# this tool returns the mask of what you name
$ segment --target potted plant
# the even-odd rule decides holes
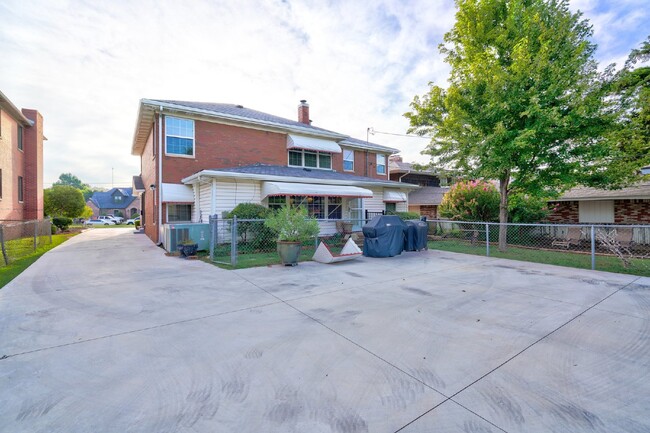
[[[198,250],[198,244],[190,239],[186,239],[178,244],[177,248],[180,254],[180,257],[184,257],[195,256]]]
[[[308,217],[306,209],[298,207],[284,206],[271,214],[265,221],[265,225],[277,233],[277,250],[279,254],[283,265],[289,265],[293,266],[297,265],[299,255],[302,243],[318,235],[320,228],[316,219]]]

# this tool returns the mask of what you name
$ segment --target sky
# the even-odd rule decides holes
[[[429,159],[421,153],[429,140],[392,134],[405,134],[409,124],[403,116],[414,96],[426,93],[429,82],[445,87],[449,69],[437,47],[455,22],[455,4],[449,0],[332,0],[328,1],[250,0],[114,0],[110,1],[54,0],[0,0],[0,89],[18,108],[35,108],[44,115],[44,183],[47,188],[63,173],[70,172],[95,187],[130,186],[132,177],[140,172],[139,158],[130,154],[139,101],[143,98],[232,103],[295,120],[300,99],[308,100],[313,125],[365,139],[369,127],[376,132],[368,137],[372,142],[400,149],[405,161],[426,163]],[[622,65],[632,48],[636,48],[650,33],[650,0],[580,0],[571,2],[571,10],[581,10],[594,27],[593,41],[598,44],[596,58],[602,67],[613,62]]]

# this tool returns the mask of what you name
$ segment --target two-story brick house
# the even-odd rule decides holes
[[[133,188],[113,188],[104,192],[96,192],[88,199],[86,203],[93,211],[93,216],[108,215],[120,216],[126,219],[135,217],[140,215],[140,199],[132,194]]]
[[[309,118],[309,105],[301,100],[296,121],[253,110],[240,105],[142,99],[140,105],[131,153],[141,158],[141,173],[134,182],[135,191],[140,194],[145,233],[156,243],[163,242],[163,224],[178,222],[208,222],[210,215],[221,215],[243,202],[256,202],[272,208],[287,204],[301,204],[308,208],[310,214],[322,220],[322,231],[334,230],[334,221],[338,219],[362,220],[365,210],[375,212],[384,211],[387,203],[395,203],[396,210],[407,210],[407,191],[418,187],[390,181],[388,175],[388,157],[397,150],[313,126]]]
[[[43,118],[38,111],[31,109],[19,109],[0,91],[0,220],[34,220],[43,218]]]

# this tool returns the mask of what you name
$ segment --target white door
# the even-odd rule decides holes
[[[595,201],[579,201],[579,223],[614,223],[614,200],[599,200]]]
[[[363,200],[360,198],[353,198],[355,199],[350,199],[349,203],[350,215],[350,219],[353,220],[353,231],[360,231],[364,223],[363,218]]]

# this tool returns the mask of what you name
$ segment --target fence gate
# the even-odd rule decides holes
[[[210,257],[213,262],[227,265],[236,266],[237,262],[237,218],[229,219],[221,219],[216,215],[212,215],[209,220],[210,224]]]

